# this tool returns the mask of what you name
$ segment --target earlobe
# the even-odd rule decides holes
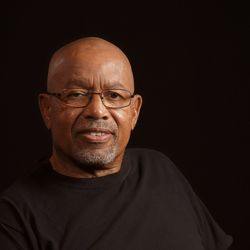
[[[132,114],[133,114],[131,126],[131,130],[134,130],[135,127],[139,116],[140,111],[142,104],[142,97],[139,95],[135,95],[134,98],[132,106]]]
[[[51,105],[49,96],[48,96],[45,94],[39,94],[39,106],[42,117],[45,124],[48,129],[52,128],[51,127]]]

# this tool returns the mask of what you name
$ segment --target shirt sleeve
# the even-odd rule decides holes
[[[190,184],[174,163],[171,162],[180,181],[182,188],[183,192],[186,193],[187,199],[191,202],[191,206],[193,207],[195,215],[201,236],[203,245],[205,250],[226,250],[230,249],[233,239],[230,235],[226,234],[222,228],[218,224],[213,217],[205,205],[196,194],[193,190],[192,186]]]
[[[26,250],[30,249],[25,240],[25,238],[23,234],[10,226],[3,223],[0,223],[0,235],[1,249],[4,250]]]
[[[4,250],[15,250],[19,249],[30,250],[31,248],[30,240],[25,230],[25,224],[24,226],[25,221],[22,214],[14,200],[9,197],[1,197],[0,200],[0,248]]]
[[[229,249],[231,245],[233,240],[232,237],[224,232],[214,219],[202,201],[197,197],[198,206],[197,211],[199,219],[199,220],[201,224],[202,242],[206,250],[227,250]]]

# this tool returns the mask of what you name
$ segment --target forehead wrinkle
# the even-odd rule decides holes
[[[74,86],[72,87],[81,88],[87,88],[89,87],[89,83],[88,85],[87,81],[82,80],[78,80],[76,79],[77,80],[72,80],[67,82],[66,84],[66,88],[69,87]]]
[[[94,89],[93,85],[98,84],[102,90],[102,88],[108,89],[113,88],[117,88],[126,89],[133,92],[133,79],[131,79],[131,75],[124,63],[118,61],[118,62],[113,61],[111,62],[105,62],[97,66],[96,70],[88,66],[87,64],[85,68],[84,62],[82,68],[79,66],[75,66],[71,69],[69,68],[64,68],[63,62],[60,63],[55,73],[50,75],[50,82],[53,84],[49,84],[50,88],[50,91],[56,91],[53,89],[70,88],[81,88]],[[60,82],[64,82],[64,86],[60,87]],[[106,72],[109,72],[108,78]],[[52,82],[59,83],[55,85]],[[66,71],[68,73],[64,75]]]

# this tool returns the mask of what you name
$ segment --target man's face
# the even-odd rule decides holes
[[[130,136],[131,131],[134,127],[136,123],[141,103],[140,97],[136,96],[129,107],[114,109],[106,108],[103,104],[99,95],[93,95],[91,101],[87,107],[81,108],[74,108],[64,105],[60,100],[55,97],[48,97],[49,107],[46,112],[49,120],[46,125],[51,129],[53,143],[54,153],[65,160],[70,160],[78,164],[105,166],[112,163],[121,162],[122,157]],[[110,58],[98,56],[94,57],[80,54],[70,58],[64,58],[56,67],[55,72],[50,77],[51,92],[60,92],[64,89],[75,88],[81,88],[98,92],[109,89],[125,89],[133,93],[133,78],[130,69],[126,63],[118,58]]]

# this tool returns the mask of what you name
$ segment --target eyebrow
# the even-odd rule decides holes
[[[119,82],[112,82],[114,83],[109,83],[109,89],[126,89],[124,85]]]
[[[89,83],[88,85],[87,81],[81,80],[74,80],[67,82],[67,87],[77,87],[87,89],[89,88]],[[108,83],[108,88],[106,89],[126,89],[124,85],[122,83],[118,82],[114,82],[112,83]],[[104,90],[105,88],[105,83],[104,85]]]

